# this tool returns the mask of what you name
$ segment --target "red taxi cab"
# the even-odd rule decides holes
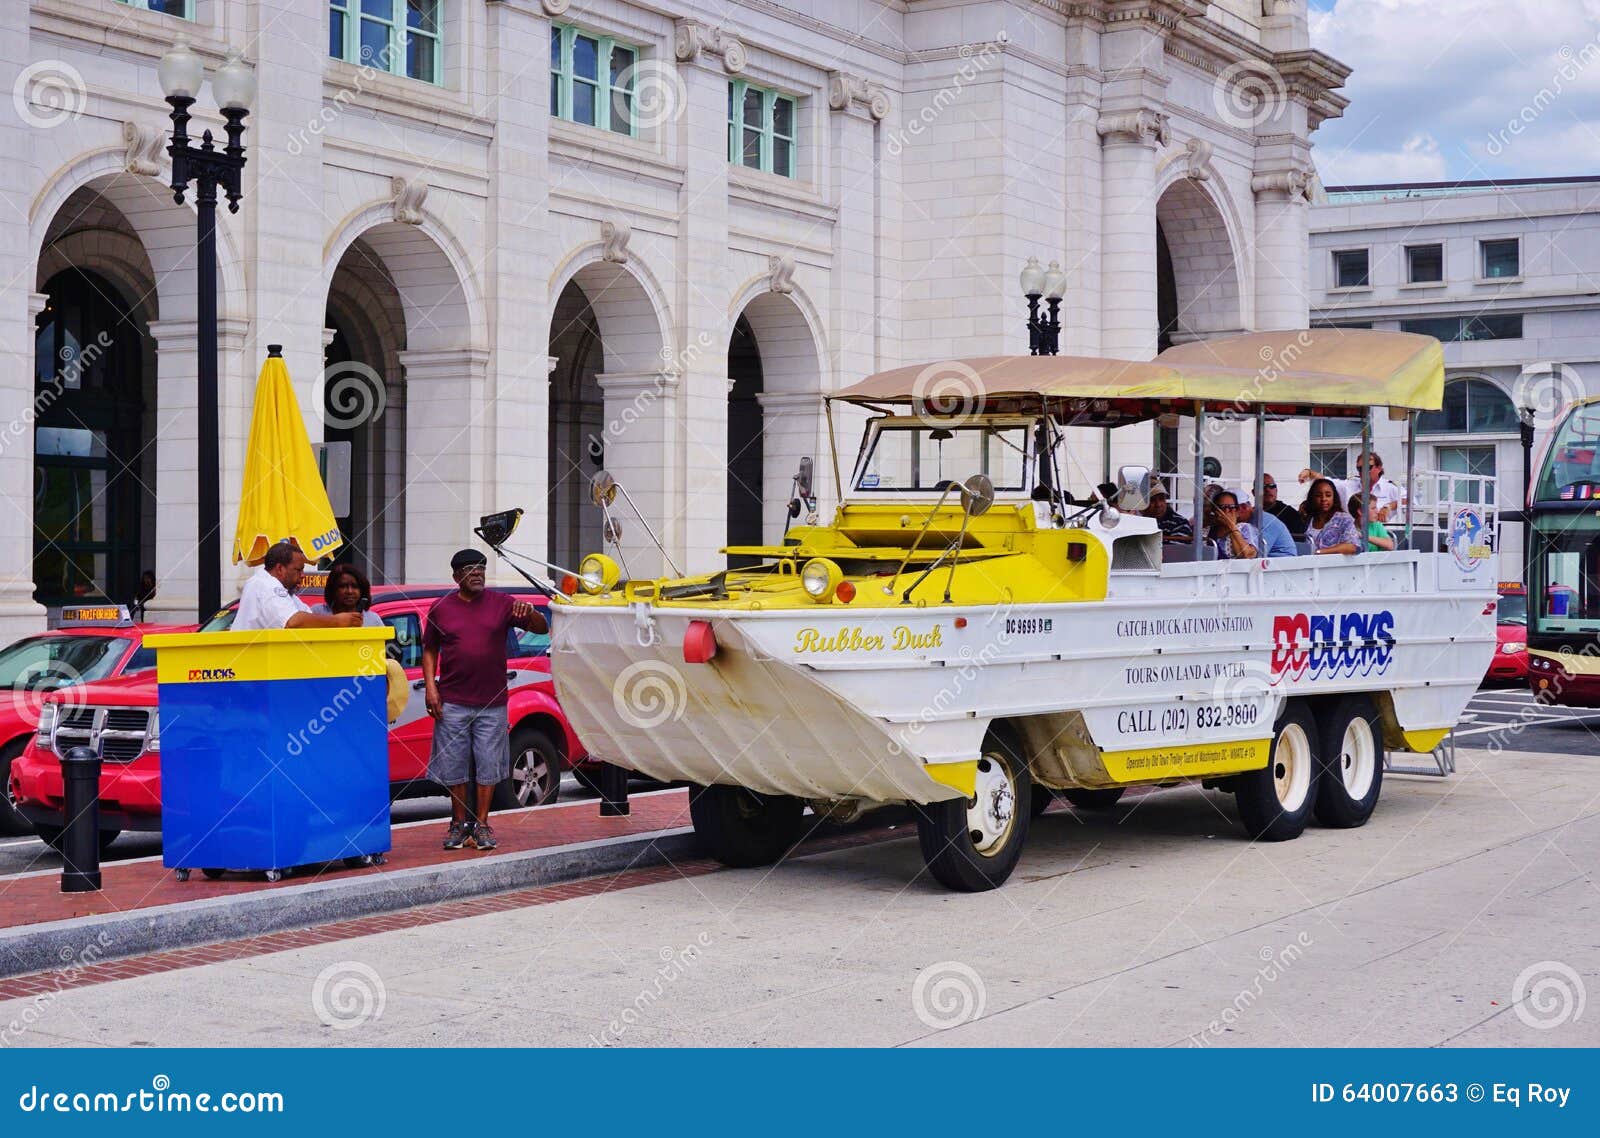
[[[103,759],[100,787],[101,844],[106,846],[122,831],[160,831],[161,819],[158,701],[155,673],[148,671],[81,684],[68,699],[48,700],[39,715],[37,730],[11,766],[10,791],[17,808],[46,842],[60,838],[64,794],[58,759],[70,746],[93,746]],[[586,755],[557,703],[549,671],[548,634],[511,630],[507,674],[512,767],[511,776],[496,789],[494,810],[549,803],[558,796],[561,771],[584,764]],[[442,794],[443,789],[426,778],[434,722],[426,714],[421,666],[423,629],[428,608],[455,586],[372,586],[372,611],[396,632],[391,645],[412,686],[407,706],[389,731],[388,757],[392,796],[399,798]],[[203,627],[217,632],[232,626],[232,606]],[[544,608],[548,602],[542,594],[516,592],[515,596]]]
[[[154,668],[154,650],[142,646],[146,633],[188,631],[195,626],[134,623],[126,607],[108,603],[66,606],[61,612],[55,629],[18,640],[0,650],[0,685],[11,697],[0,703],[0,836],[32,833],[32,824],[20,813],[11,792],[11,767],[36,731],[42,705],[54,693],[61,693],[64,700],[75,701],[79,685]]]
[[[1486,673],[1484,682],[1525,684],[1529,675],[1529,660],[1526,648],[1528,621],[1527,597],[1525,587],[1518,583],[1501,583],[1497,605],[1497,646]]]

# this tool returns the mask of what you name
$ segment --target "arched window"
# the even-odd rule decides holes
[[[1519,426],[1518,417],[1511,399],[1495,384],[1481,378],[1465,378],[1447,381],[1444,391],[1441,410],[1424,412],[1419,415],[1417,426],[1419,434],[1458,434],[1515,433]]]

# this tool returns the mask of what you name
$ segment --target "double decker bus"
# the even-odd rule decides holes
[[[1541,702],[1576,707],[1600,707],[1600,399],[1580,400],[1567,408],[1542,447],[1526,503],[1531,524],[1525,574],[1528,602],[1527,646],[1530,687]]]

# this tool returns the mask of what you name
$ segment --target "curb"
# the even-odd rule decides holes
[[[440,865],[430,865],[226,897],[216,897],[119,913],[101,914],[0,931],[0,978],[60,969],[80,957],[90,946],[99,946],[96,962],[272,933],[516,889],[557,884],[580,878],[700,857],[690,826],[644,834],[621,836]]]

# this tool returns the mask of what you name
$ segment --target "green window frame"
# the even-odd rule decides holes
[[[119,2],[131,7],[192,21],[194,17],[194,0],[119,0]]]
[[[798,107],[796,98],[740,80],[730,80],[728,103],[728,159],[731,164],[791,178],[796,177]]]
[[[635,138],[639,129],[633,115],[635,67],[639,60],[638,47],[570,25],[552,24],[550,44],[550,106],[553,117]]]
[[[329,0],[329,55],[358,66],[367,66],[396,75],[441,86],[443,69],[442,32],[444,0]]]

